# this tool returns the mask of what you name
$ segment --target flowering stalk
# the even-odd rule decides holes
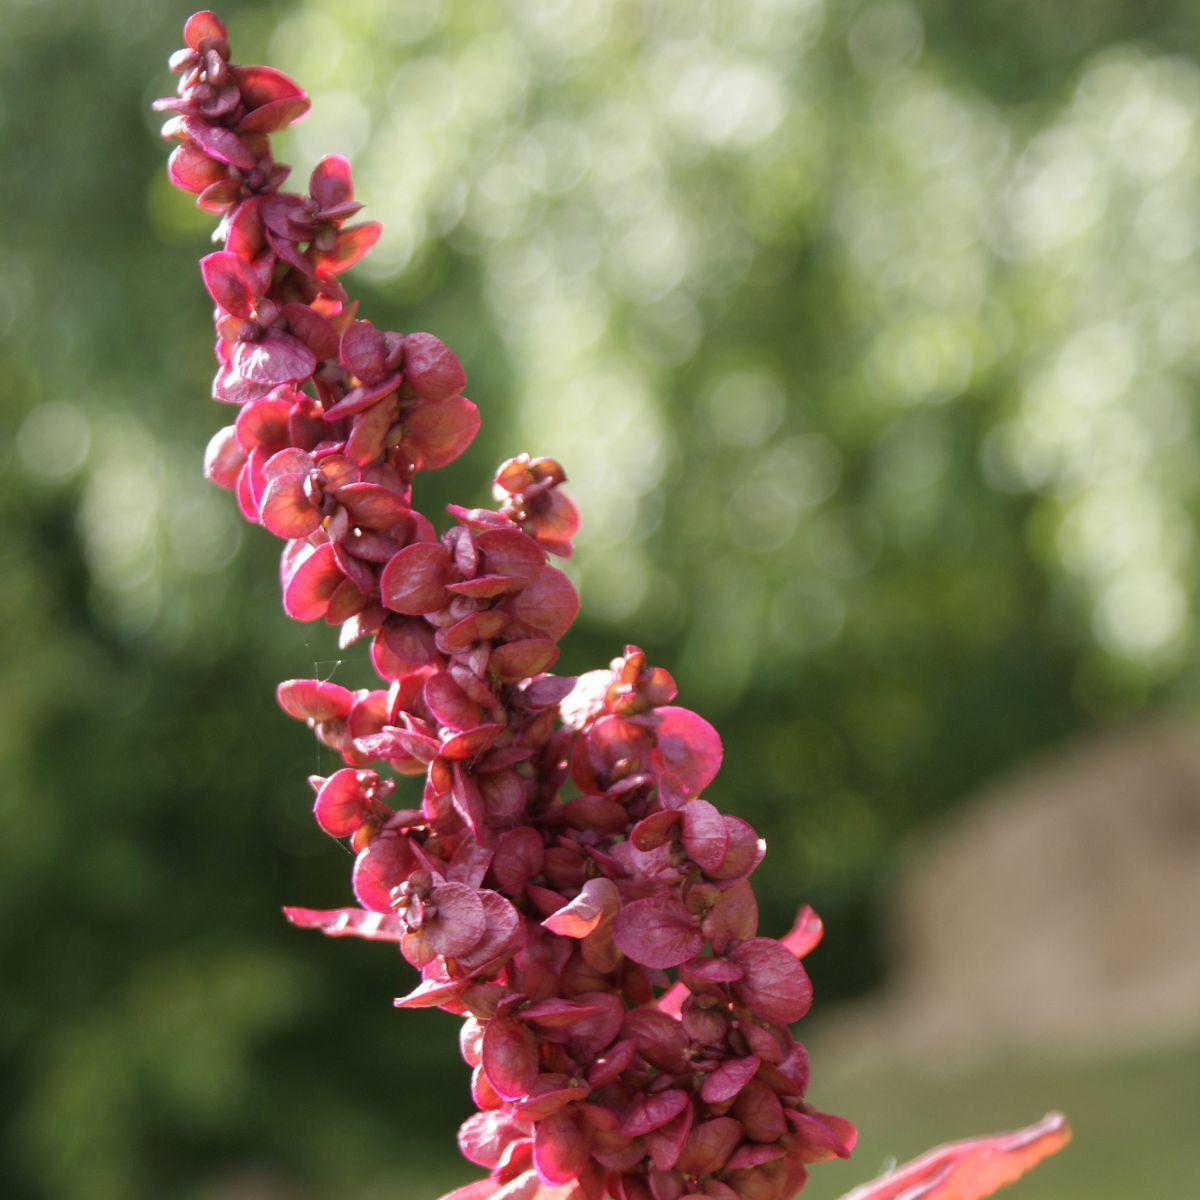
[[[280,684],[278,702],[345,762],[328,777],[311,777],[319,826],[357,851],[351,880],[357,905],[331,911],[285,909],[296,926],[396,943],[421,980],[396,1006],[437,1007],[464,1018],[461,1041],[478,1110],[459,1130],[461,1152],[489,1176],[450,1194],[456,1200],[682,1200],[786,1200],[802,1188],[809,1164],[851,1153],[854,1126],[807,1103],[808,1057],[789,1027],[808,1012],[813,991],[800,959],[820,941],[822,922],[806,907],[784,939],[761,938],[751,877],[766,848],[746,821],[721,813],[701,795],[721,764],[721,740],[705,719],[675,704],[675,681],[631,645],[607,668],[567,679],[549,673],[579,606],[575,589],[547,556],[567,557],[580,521],[555,460],[518,456],[495,474],[496,509],[449,508],[451,523],[441,535],[412,505],[414,477],[460,456],[480,426],[458,358],[432,334],[384,332],[359,316],[338,278],[371,250],[381,226],[350,223],[358,211],[347,160],[330,155],[312,171],[306,195],[281,191],[289,169],[273,161],[268,137],[308,111],[306,93],[275,69],[231,64],[225,27],[209,11],[189,18],[171,66],[181,77],[177,96],[156,103],[169,113],[170,180],[219,218],[220,250],[200,260],[201,277],[216,307],[216,400],[239,406],[236,420],[211,440],[205,463],[210,480],[234,491],[243,515],[282,539],[282,606],[292,618],[340,626],[342,647],[365,640],[382,687],[357,691],[310,678]],[[856,1200],[964,1200],[988,1194],[1067,1138],[1060,1119],[1024,1132],[945,1148],[855,1193]],[[423,777],[419,806],[393,809],[394,775]]]

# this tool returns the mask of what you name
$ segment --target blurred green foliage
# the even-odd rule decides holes
[[[825,914],[832,935],[813,965],[821,1000],[867,989],[883,975],[873,908],[896,841],[1038,746],[1195,687],[1197,376],[1200,17],[1186,0],[989,5],[721,0],[301,0],[226,6],[238,58],[274,62],[312,89],[314,109],[281,154],[305,173],[321,153],[346,152],[384,241],[351,282],[379,325],[434,330],[459,351],[486,422],[476,447],[421,491],[426,506],[485,500],[492,464],[524,449],[563,460],[586,521],[574,570],[585,605],[561,667],[585,670],[635,640],[676,673],[686,701],[719,724],[727,749],[713,799],[752,820],[772,845],[760,878],[767,926],[780,929],[803,898]],[[3,693],[0,888],[3,1196],[81,1200],[419,1195],[465,1172],[449,1156],[454,1125],[470,1108],[451,1023],[435,1014],[393,1016],[386,999],[408,987],[405,967],[381,947],[326,944],[286,929],[278,905],[343,903],[349,861],[311,825],[305,776],[330,761],[273,708],[273,683],[291,675],[364,679],[324,628],[291,628],[278,611],[272,538],[240,527],[228,498],[200,480],[200,448],[226,415],[205,400],[211,367],[207,303],[193,265],[212,221],[167,187],[148,101],[174,85],[162,65],[188,7],[140,0],[8,0],[0,49],[0,209],[7,232],[0,299]]]

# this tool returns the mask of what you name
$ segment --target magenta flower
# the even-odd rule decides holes
[[[365,638],[383,687],[356,691],[313,679],[281,683],[278,703],[345,762],[328,777],[312,777],[317,824],[356,852],[350,883],[357,905],[330,910],[285,909],[296,926],[393,943],[420,977],[396,1007],[436,1007],[463,1018],[461,1044],[477,1112],[461,1125],[459,1148],[488,1174],[446,1200],[785,1200],[802,1189],[810,1165],[852,1152],[855,1127],[808,1102],[809,1058],[790,1028],[810,1010],[813,990],[801,960],[821,939],[821,921],[806,907],[784,939],[761,936],[751,878],[766,850],[752,827],[702,798],[721,765],[721,740],[705,719],[676,704],[676,682],[631,645],[606,668],[569,679],[549,673],[580,605],[573,586],[547,555],[569,556],[580,522],[557,461],[521,455],[498,468],[495,510],[452,507],[442,533],[412,507],[415,475],[447,465],[468,447],[480,424],[459,359],[433,334],[384,331],[358,316],[339,280],[378,240],[378,223],[346,224],[358,211],[347,161],[332,155],[315,166],[305,195],[280,191],[289,171],[272,160],[268,136],[308,111],[304,91],[273,68],[233,66],[224,26],[211,12],[190,17],[171,67],[182,77],[163,134],[181,142],[170,157],[170,179],[220,218],[221,249],[200,260],[201,276],[216,309],[216,399],[239,406],[238,418],[210,442],[204,466],[212,482],[235,491],[242,514],[284,541],[280,572],[283,608],[294,619],[339,625],[343,647]],[[948,1146],[854,1193],[855,1200],[969,1200],[989,1194],[1067,1140],[1065,1124],[1055,1118],[1021,1133]],[[423,779],[403,809],[392,806],[397,776]]]

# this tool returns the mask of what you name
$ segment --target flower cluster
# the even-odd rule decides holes
[[[760,936],[751,877],[766,849],[752,827],[701,798],[722,760],[719,736],[703,718],[675,704],[675,681],[631,645],[608,668],[567,679],[550,673],[579,605],[573,585],[548,559],[568,556],[580,522],[556,461],[520,455],[495,474],[496,509],[451,508],[443,533],[411,507],[415,474],[453,462],[480,426],[458,358],[432,334],[384,332],[358,316],[339,279],[379,238],[377,223],[348,224],[358,211],[347,161],[332,155],[316,165],[304,195],[281,191],[289,170],[272,159],[268,136],[308,111],[306,93],[275,69],[232,65],[225,27],[211,12],[192,15],[171,66],[181,76],[177,96],[166,100],[171,180],[219,218],[222,249],[200,260],[202,278],[216,308],[216,400],[239,406],[236,420],[211,440],[205,464],[210,480],[234,491],[243,515],[285,541],[281,564],[282,605],[292,618],[338,625],[343,647],[365,639],[382,687],[357,691],[309,678],[279,685],[279,704],[340,756],[345,766],[312,782],[320,828],[354,848],[354,908],[286,911],[295,925],[396,943],[421,980],[396,1006],[437,1007],[464,1018],[461,1041],[478,1110],[460,1128],[461,1151],[489,1176],[452,1194],[456,1199],[787,1200],[803,1186],[808,1164],[851,1153],[854,1127],[808,1104],[808,1056],[789,1028],[809,1010],[812,989],[800,960],[819,940],[822,924],[808,908],[783,940]],[[392,807],[397,775],[424,779],[414,807]]]

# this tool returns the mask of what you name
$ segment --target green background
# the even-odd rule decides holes
[[[1155,707],[1191,705],[1196,685],[1197,325],[1200,320],[1200,12],[1188,2],[836,3],[813,0],[416,0],[227,5],[236,59],[277,64],[311,90],[315,112],[284,139],[299,185],[321,153],[348,153],[368,216],[385,221],[384,241],[349,282],[381,327],[437,331],[462,357],[485,428],[463,460],[419,484],[423,506],[486,502],[492,466],[523,449],[561,459],[585,518],[573,571],[585,604],[559,669],[588,670],[635,641],[676,674],[685,701],[719,725],[727,755],[710,797],[753,822],[771,846],[758,881],[767,929],[783,929],[803,899],[825,915],[830,937],[812,961],[819,1008],[881,986],[888,968],[878,917],[898,844],[1028,755]],[[0,916],[0,1195],[65,1200],[367,1198],[427,1195],[466,1176],[452,1133],[470,1106],[451,1019],[390,1010],[411,973],[388,949],[299,935],[283,924],[279,905],[344,903],[350,859],[312,826],[306,775],[331,763],[273,704],[278,679],[315,674],[353,685],[367,676],[326,627],[291,626],[278,610],[274,539],[239,524],[230,500],[199,477],[201,447],[227,415],[210,402],[210,309],[194,268],[212,222],[166,184],[150,99],[174,88],[163,64],[189,8],[143,0],[5,0],[0,48],[2,413]],[[857,1162],[812,1185],[817,1200],[930,1143],[1068,1107],[1086,1138],[1017,1196],[1187,1195],[1198,1059],[1187,1050],[1155,1059],[987,1067],[949,1087],[881,1074],[814,1098],[878,1131]]]

